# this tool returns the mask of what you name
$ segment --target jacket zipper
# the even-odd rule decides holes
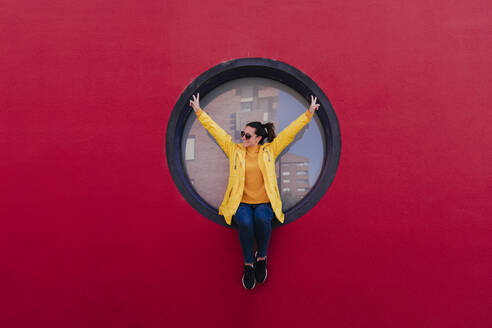
[[[269,148],[264,148],[267,150],[268,158],[268,159],[270,163],[270,159]]]

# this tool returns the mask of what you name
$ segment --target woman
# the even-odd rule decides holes
[[[310,120],[315,110],[318,110],[319,106],[316,102],[317,98],[312,96],[309,109],[295,120],[276,137],[272,123],[263,124],[259,122],[249,122],[241,132],[242,144],[234,143],[230,135],[216,124],[200,107],[199,100],[199,93],[190,100],[190,105],[194,110],[199,121],[214,138],[225,153],[229,160],[229,180],[224,199],[219,208],[219,214],[223,215],[227,224],[231,224],[232,216],[238,225],[239,237],[244,257],[244,273],[242,279],[243,286],[247,289],[253,289],[257,281],[261,283],[265,281],[267,274],[266,263],[267,249],[271,231],[271,221],[274,216],[283,224],[284,216],[275,171],[275,160],[285,147],[291,143],[296,135]],[[256,239],[258,250],[254,253],[254,245]]]

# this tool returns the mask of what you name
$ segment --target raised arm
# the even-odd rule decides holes
[[[230,157],[230,154],[232,154],[234,145],[236,144],[232,141],[232,137],[216,123],[211,119],[211,117],[200,108],[199,99],[199,92],[197,95],[193,95],[193,100],[190,100],[190,105],[196,113],[198,120],[204,127],[214,138],[225,153],[227,157]]]
[[[270,145],[275,158],[282,152],[284,148],[288,146],[294,139],[297,134],[304,126],[308,124],[312,117],[314,112],[319,109],[320,105],[316,103],[317,99],[316,97],[311,96],[311,103],[309,108],[300,116],[279,133],[279,134],[273,141]]]

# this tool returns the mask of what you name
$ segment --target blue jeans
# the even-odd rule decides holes
[[[244,257],[245,263],[254,263],[254,243],[256,238],[258,249],[258,257],[265,257],[267,254],[267,248],[270,237],[271,229],[271,222],[274,216],[270,203],[252,204],[240,203],[240,204],[234,216],[234,219],[238,226],[239,236],[240,241]]]

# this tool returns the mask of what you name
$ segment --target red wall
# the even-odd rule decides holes
[[[1,62],[0,75],[0,283],[0,323],[2,327],[232,327],[320,326],[339,327],[490,327],[492,323],[492,225],[491,221],[492,171],[492,92],[492,3],[488,1],[268,1],[144,1],[4,1],[0,13]],[[281,60],[304,71],[327,93],[339,118],[342,141],[340,166],[332,186],[318,205],[301,219],[273,231],[269,254],[268,282],[248,292],[241,287],[242,259],[236,232],[203,219],[182,197],[172,181],[165,159],[165,130],[174,104],[185,87],[202,72],[223,61],[242,57],[265,57]]]

